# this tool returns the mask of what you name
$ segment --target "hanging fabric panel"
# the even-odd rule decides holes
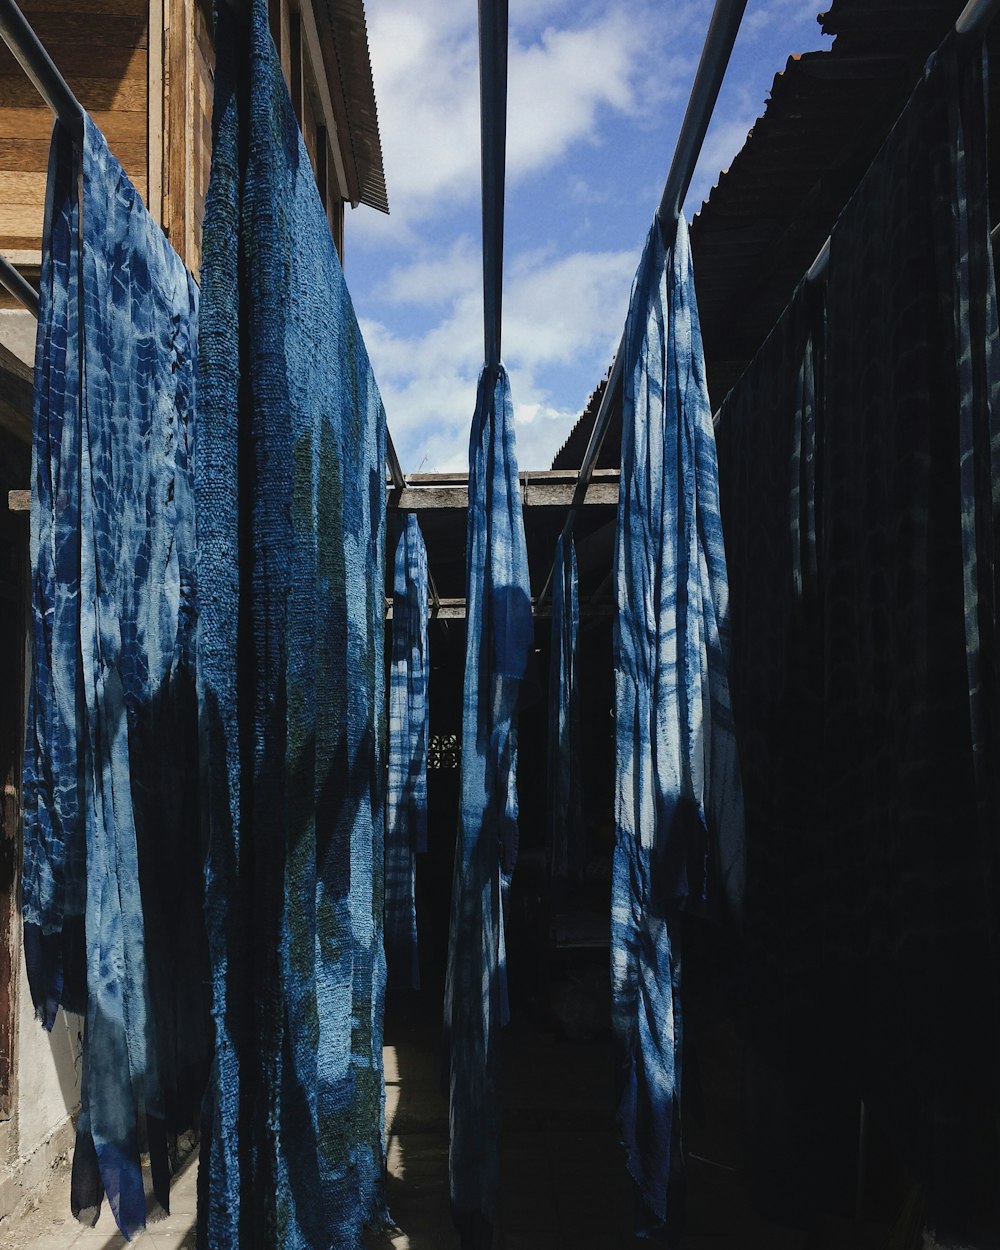
[[[820,546],[824,621],[824,756],[828,772],[823,811],[831,869],[847,884],[829,963],[841,979],[842,1018],[851,1022],[859,1079],[866,1103],[925,1192],[931,1222],[942,1235],[973,1244],[1000,1224],[996,1179],[1000,1165],[996,1126],[1000,1113],[997,852],[998,706],[995,579],[1000,365],[989,219],[983,53],[950,38],[928,63],[921,83],[832,234],[828,276]]]
[[[428,655],[428,578],[426,549],[416,514],[406,514],[395,553],[392,631],[392,653],[389,694],[389,764],[386,813],[385,940],[389,974],[393,982],[419,988],[416,898],[416,854],[427,851]]]
[[[681,1215],[679,1102],[681,1053],[679,916],[686,909],[720,915],[739,912],[743,878],[743,812],[728,685],[728,590],[719,508],[716,456],[686,223],[680,218],[672,248],[665,249],[658,221],[653,224],[633,287],[625,337],[622,461],[615,567],[617,606],[614,640],[616,677],[616,837],[612,890],[612,1006],[620,1130],[639,1197],[639,1232],[676,1227]]]
[[[217,14],[213,161],[204,228],[197,465],[200,576],[199,691],[208,844],[206,887],[217,1045],[206,1105],[200,1172],[199,1246],[361,1249],[363,1227],[384,1226],[382,1111],[384,772],[385,755],[383,617],[385,416],[270,34],[266,2],[254,0],[247,29],[238,32],[226,5]]]
[[[857,1186],[858,1097],[842,1062],[842,998],[820,969],[829,968],[827,945],[853,884],[834,872],[823,847],[823,641],[819,600],[817,514],[817,430],[822,428],[823,293],[802,282],[780,320],[720,409],[716,432],[732,619],[732,693],[743,778],[748,866],[744,912],[745,962],[744,1006],[748,1168],[757,1204],[774,1221],[810,1223],[819,1210],[836,1209]]]
[[[470,443],[466,600],[467,604],[459,825],[456,847],[445,1001],[445,1031],[449,1057],[450,1184],[453,1213],[466,1250],[488,1247],[496,1214],[499,1122],[496,1087],[498,1034],[508,1015],[504,944],[503,902],[517,855],[516,714],[532,638],[530,593],[509,381],[502,365],[495,374],[485,369],[480,378]]]
[[[579,879],[582,872],[585,850],[585,833],[581,803],[579,697],[577,685],[577,640],[579,625],[578,577],[575,545],[571,535],[566,541],[561,533],[557,540],[553,574],[551,642],[549,677],[548,778],[550,802],[550,870],[557,897],[570,879]]]
[[[121,1231],[129,1237],[146,1223],[139,1152],[149,1150],[157,1199],[167,1208],[169,1199],[168,1134],[191,1129],[197,1120],[211,1045],[199,847],[194,666],[194,508],[192,468],[197,289],[93,124],[86,118],[82,154],[58,125],[50,153],[37,346],[31,525],[33,650],[25,756],[23,901],[26,961],[33,1002],[49,1029],[58,1005],[86,1013],[82,1100],[71,1186],[72,1209],[84,1222],[95,1223],[105,1191]]]

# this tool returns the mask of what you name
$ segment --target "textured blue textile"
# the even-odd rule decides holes
[[[26,957],[33,1000],[48,1027],[59,1002],[87,1013],[82,1104],[72,1182],[72,1205],[81,1218],[95,1221],[104,1189],[123,1233],[130,1236],[146,1222],[138,1138],[143,1120],[159,1199],[168,1204],[167,1128],[189,1128],[200,1096],[209,1041],[207,1004],[199,998],[200,873],[197,856],[196,787],[189,763],[193,740],[194,506],[191,475],[197,299],[194,283],[88,118],[81,155],[59,126],[51,148],[37,348],[31,544],[33,575],[33,655],[25,759],[25,838],[23,888]],[[85,933],[85,977],[79,960],[81,919]]]
[[[855,1171],[836,1143],[855,1144],[860,1097],[919,1191],[936,1244],[995,1246],[1000,1228],[1000,1170],[998,813],[996,540],[999,514],[1000,348],[989,205],[986,87],[981,45],[950,36],[930,60],[909,101],[833,230],[820,319],[797,298],[727,401],[720,422],[724,511],[731,571],[735,702],[747,787],[748,880],[747,895],[749,1116],[759,1201],[788,1218],[808,1223],[854,1195]]]
[[[427,850],[428,656],[428,578],[426,549],[416,514],[410,513],[405,517],[397,545],[394,570],[392,644],[389,698],[388,750],[389,760],[386,808],[385,941],[389,975],[396,982],[419,988],[419,977],[415,886],[416,854]]]
[[[385,741],[383,623],[385,417],[270,34],[265,0],[255,0],[247,29],[237,32],[226,5],[217,14],[213,161],[204,229],[197,468],[200,611],[198,669],[207,835],[206,892],[217,1044],[205,1115],[199,1183],[199,1244],[204,1247],[360,1248],[363,1226],[384,1224],[382,1030],[385,966],[382,938]]]
[[[727,675],[728,593],[719,506],[716,456],[686,222],[679,220],[672,248],[665,249],[658,223],[653,224],[633,287],[625,337],[622,463],[615,564],[617,607],[614,637],[616,696],[616,831],[612,901],[612,983],[619,1126],[640,1199],[639,1231],[645,1233],[680,1216],[679,1098],[681,1054],[679,913],[682,909],[739,911],[743,880],[743,812]]]
[[[558,894],[561,883],[581,875],[585,850],[585,836],[579,779],[580,737],[578,682],[576,649],[579,623],[578,579],[575,546],[571,535],[567,541],[561,533],[557,540],[553,574],[550,663],[549,674],[548,779],[550,803],[550,872]]]
[[[470,441],[466,598],[467,604],[459,825],[455,859],[445,1001],[445,1031],[449,1057],[450,1135],[450,1189],[454,1216],[465,1246],[486,1245],[496,1209],[499,1123],[496,1084],[498,1032],[508,1017],[503,922],[504,897],[517,855],[516,722],[518,699],[532,640],[530,593],[509,381],[502,365],[495,373],[485,369],[480,379]]]

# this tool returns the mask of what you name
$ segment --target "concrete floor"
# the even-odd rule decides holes
[[[632,1198],[614,1128],[609,1049],[606,1039],[574,1044],[515,1022],[504,1038],[504,1110],[502,1202],[496,1250],[628,1250],[651,1243],[634,1241],[629,1234]],[[368,1250],[453,1250],[457,1245],[449,1213],[447,1178],[447,1105],[439,1087],[436,1011],[433,1022],[416,1014],[386,1022],[386,1050],[389,1204],[397,1229],[371,1241]],[[682,1250],[861,1250],[886,1246],[886,1231],[843,1225],[812,1236],[764,1223],[750,1211],[738,1166],[738,1143],[717,1130],[721,1116],[710,1139],[699,1141],[695,1131],[689,1135],[689,1213]],[[83,1229],[68,1211],[68,1174],[58,1175],[35,1209],[15,1223],[0,1221],[0,1250],[117,1250],[127,1244],[117,1232],[106,1203],[96,1229]],[[147,1230],[132,1243],[140,1250],[187,1250],[194,1247],[197,1157],[194,1153],[173,1182],[170,1215],[152,1216]]]

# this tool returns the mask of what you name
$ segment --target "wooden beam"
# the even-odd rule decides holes
[[[432,623],[436,620],[464,620],[466,616],[466,600],[462,598],[443,598],[438,601],[437,611],[431,606],[428,622]],[[613,613],[615,606],[614,602],[580,602],[581,617],[610,617]],[[540,605],[532,600],[532,615],[538,618],[547,618],[551,616],[551,601]],[[388,598],[386,606],[386,620],[392,620],[392,601]]]
[[[30,511],[30,500],[31,494],[30,490],[10,490],[8,493],[8,510],[11,512],[24,512],[26,513]]]
[[[416,474],[408,477],[406,488],[397,496],[395,490],[390,488],[387,497],[388,507],[405,512],[429,510],[468,509],[467,474]],[[576,471],[525,472],[520,475],[522,502],[525,509],[569,507],[573,502],[577,481]],[[617,507],[619,475],[617,470],[595,471],[581,506]]]

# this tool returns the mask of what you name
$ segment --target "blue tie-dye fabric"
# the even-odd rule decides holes
[[[417,922],[415,888],[416,854],[427,850],[428,656],[428,578],[426,549],[416,514],[405,516],[395,554],[388,738],[389,761],[386,814],[385,941],[389,973],[393,981],[419,988]]]
[[[617,787],[612,906],[612,981],[619,1126],[640,1199],[638,1231],[646,1234],[680,1219],[679,1103],[681,1054],[679,912],[683,909],[739,909],[743,884],[743,812],[727,675],[728,598],[714,439],[686,223],[681,219],[668,250],[654,221],[633,287],[625,337],[622,461],[615,568],[617,603],[615,637]]]
[[[197,465],[200,614],[198,650],[202,754],[206,783],[206,892],[217,1044],[203,1127],[198,1232],[201,1247],[360,1248],[363,1226],[384,1224],[382,1030],[385,967],[383,949],[385,416],[269,30],[265,0],[255,0],[246,31],[237,32],[226,5],[217,14],[213,161],[204,228]]]
[[[145,1223],[145,1200],[139,1163],[140,1125],[143,1121],[158,1198],[166,1206],[168,1183],[166,1131],[190,1127],[209,1046],[207,1004],[200,1002],[200,890],[196,828],[197,792],[189,768],[193,679],[194,521],[191,469],[197,300],[194,283],[88,118],[81,155],[57,126],[50,156],[37,349],[32,511],[33,655],[25,760],[24,914],[26,959],[34,1003],[50,1028],[58,1002],[87,1013],[82,1102],[72,1183],[73,1208],[84,1220],[96,1220],[103,1188],[122,1231],[129,1237]],[[178,936],[172,909],[193,932]],[[81,924],[85,934],[86,964],[79,961]],[[182,977],[176,965],[182,950],[189,956]]]
[[[578,877],[582,871],[585,845],[579,778],[580,736],[577,661],[577,640],[579,624],[578,578],[575,545],[571,535],[565,540],[561,533],[557,540],[553,574],[551,642],[548,697],[549,701],[548,774],[550,802],[550,870],[557,892],[568,879]]]
[[[465,1247],[488,1245],[496,1210],[499,1124],[496,1084],[498,1032],[508,1017],[504,951],[503,902],[517,855],[516,710],[532,639],[529,579],[509,382],[504,368],[481,374],[470,442],[466,599],[467,605],[459,825],[455,859],[445,1002],[445,1030],[449,1056],[450,1133],[450,1187],[453,1213]]]

